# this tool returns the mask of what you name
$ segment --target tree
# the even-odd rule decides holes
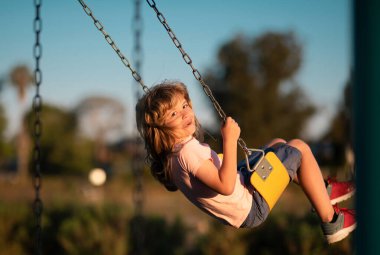
[[[308,118],[315,112],[315,108],[307,99],[304,93],[295,80],[295,76],[302,63],[302,48],[293,33],[273,33],[269,32],[255,39],[250,39],[243,36],[238,36],[223,45],[219,51],[217,66],[208,72],[205,79],[212,89],[216,98],[221,104],[227,115],[233,116],[238,122],[242,130],[242,136],[249,146],[259,146],[264,144],[274,137],[281,137],[287,139],[299,136]]]
[[[341,100],[338,106],[336,114],[333,118],[330,124],[329,128],[322,138],[322,140],[326,141],[332,144],[334,151],[333,163],[338,165],[347,164],[348,167],[353,168],[354,160],[353,156],[352,125],[352,77],[350,77],[345,86],[342,92]]]
[[[54,175],[59,174],[64,174],[77,175],[86,174],[93,168],[92,155],[92,148],[93,144],[79,135],[77,131],[78,127],[76,117],[74,113],[65,110],[52,105],[44,104],[41,116],[42,125],[41,148],[41,168],[43,174],[50,174]],[[31,123],[29,133],[33,135],[33,112],[29,112],[27,115],[27,121]]]
[[[4,141],[5,141],[4,136],[4,132],[6,128],[7,120],[4,112],[4,108],[0,101],[0,166],[1,166],[3,159],[4,161],[5,147],[6,145]],[[0,95],[2,91],[3,82],[0,78]]]
[[[343,90],[342,95],[341,101],[339,104],[337,112],[333,119],[332,119],[330,127],[324,136],[323,139],[329,140],[335,143],[339,144],[352,146],[352,133],[351,135],[352,130],[351,126],[352,112],[352,78],[346,84]]]
[[[27,178],[28,168],[27,161],[28,163],[28,152],[30,145],[30,139],[27,134],[25,124],[23,121],[23,116],[25,112],[26,94],[27,87],[33,82],[33,77],[28,67],[24,65],[20,65],[13,68],[10,72],[9,76],[10,80],[10,84],[16,88],[17,92],[18,99],[20,112],[20,119],[19,130],[17,136],[17,165],[18,175],[21,180],[25,180]]]
[[[4,106],[0,100],[0,169],[1,171],[3,167],[6,170],[10,170],[11,165],[12,167],[12,162],[11,157],[16,154],[15,153],[14,149],[10,142],[6,139],[5,135],[5,131],[7,127],[8,121],[7,117],[5,113],[5,109]],[[3,77],[0,77],[0,96],[5,85],[7,80],[5,76],[1,76]]]
[[[0,142],[2,143],[4,141],[3,137],[6,126],[6,119],[3,106],[0,103]]]
[[[3,138],[3,134],[5,130],[6,126],[6,118],[4,112],[4,108],[0,100],[0,148],[1,148],[1,144],[2,144],[4,140]],[[4,82],[3,79],[0,78],[0,96],[1,94]],[[0,149],[0,153],[1,153],[1,149]]]
[[[111,174],[111,168],[110,164],[111,158],[107,143],[118,140],[124,136],[125,110],[123,105],[115,99],[102,96],[94,96],[83,99],[74,110],[74,113],[78,119],[80,132],[84,135],[93,139],[95,143],[94,154],[95,163],[109,174]]]
[[[12,85],[16,88],[19,101],[22,103],[25,103],[26,93],[27,88],[33,81],[33,77],[28,67],[24,65],[18,65],[20,66],[15,66],[10,72],[10,79],[11,85]]]
[[[114,99],[102,96],[92,96],[82,100],[74,110],[74,111],[78,118],[80,131],[85,135],[96,140],[96,139],[107,140],[116,140],[124,135],[123,131],[124,127],[124,121],[125,111],[124,107],[121,103]]]

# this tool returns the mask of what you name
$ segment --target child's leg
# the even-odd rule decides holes
[[[284,143],[284,144],[288,143],[287,141],[281,138],[276,138],[272,140],[267,144],[264,146],[268,148],[274,146],[276,144],[280,143]],[[297,176],[294,176],[293,180],[291,181],[297,184],[299,184],[299,182]]]
[[[332,219],[334,214],[334,210],[331,204],[329,196],[326,189],[324,180],[318,164],[310,148],[306,143],[299,139],[295,139],[287,143],[296,148],[301,152],[302,156],[301,164],[298,173],[298,180],[294,180],[299,183],[302,188],[317,212],[323,222],[330,222]]]
[[[276,144],[279,143],[287,143],[287,141],[281,138],[276,138],[272,140],[270,142],[264,146],[267,147],[271,147]]]
[[[333,207],[330,200],[331,199],[325,186],[325,182],[317,162],[316,161],[309,146],[301,140],[296,139],[289,142],[288,144],[298,149],[302,155],[301,163],[298,171],[297,172],[297,178],[293,178],[293,181],[300,184],[305,193],[316,210],[322,222],[321,226],[328,243],[332,243],[340,241],[350,234],[356,227],[355,212],[356,211],[343,208]],[[331,192],[341,198],[343,194],[348,194],[352,192],[351,185],[336,182],[331,188]],[[277,143],[286,143],[286,141],[281,139],[275,139],[266,146],[272,147]],[[335,192],[332,192],[335,189]]]

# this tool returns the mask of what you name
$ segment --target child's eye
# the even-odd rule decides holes
[[[186,108],[189,107],[189,104],[184,104],[183,107],[184,110]]]
[[[177,114],[177,112],[172,112],[171,115],[171,117],[175,117]]]

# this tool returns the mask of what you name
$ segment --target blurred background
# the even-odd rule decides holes
[[[143,91],[95,26],[78,1],[43,1],[41,9],[42,24],[40,37],[41,51],[40,67],[42,75],[40,91],[43,101],[42,115],[41,162],[42,181],[41,196],[44,207],[42,218],[42,251],[46,254],[353,254],[352,237],[331,246],[325,243],[317,218],[299,187],[290,185],[264,224],[255,230],[236,230],[219,224],[195,208],[178,193],[169,193],[152,178],[144,161],[144,152],[135,130],[134,109],[136,99]],[[351,1],[344,0],[309,2],[298,0],[285,1],[197,1],[157,1],[156,4],[227,114],[237,119],[242,129],[242,137],[249,147],[260,147],[274,137],[289,139],[299,137],[309,142],[325,176],[352,179],[353,156],[351,151],[352,15]],[[29,254],[34,247],[33,184],[33,126],[32,100],[35,93],[33,48],[35,43],[34,25],[35,11],[32,1],[3,0],[0,4],[0,22],[3,26],[0,53],[0,221],[0,254]],[[205,140],[220,150],[219,119],[189,67],[185,63],[153,11],[145,1],[93,1],[86,2],[120,49],[139,72],[148,87],[166,79],[182,81],[188,86],[197,116],[207,133]]]

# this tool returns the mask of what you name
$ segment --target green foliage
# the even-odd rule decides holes
[[[328,163],[332,165],[340,166],[352,168],[352,162],[347,157],[348,148],[353,148],[352,120],[352,79],[351,77],[346,84],[342,92],[341,98],[335,115],[331,121],[328,129],[323,136],[321,140],[325,141],[330,144],[334,149],[334,157]]]
[[[127,215],[120,206],[110,205],[106,205],[103,207],[95,207],[79,205],[75,206],[57,207],[44,211],[42,239],[42,254],[49,254],[61,255],[73,254],[89,255],[96,254],[109,254],[122,255],[126,254],[127,247],[125,234],[126,230]],[[32,213],[31,209],[24,206],[4,204],[0,204],[0,221],[2,228],[0,228],[0,255],[11,254],[32,254],[34,245],[33,240],[34,237],[33,232],[34,219],[31,217]]]
[[[63,173],[68,174],[86,174],[92,167],[92,154],[93,154],[91,142],[81,137],[77,133],[77,125],[75,115],[62,109],[49,105],[44,105],[41,116],[42,124],[41,152],[42,150],[41,159],[43,174],[59,174]],[[27,113],[27,118],[29,125],[29,132],[32,137],[34,130],[34,116],[32,112]]]
[[[282,215],[270,220],[256,232],[250,232],[245,238],[247,242],[249,239],[248,254],[282,254],[286,255],[291,254],[322,254],[321,251],[324,245],[324,241],[322,237],[322,233],[319,226],[317,217],[309,218],[299,219],[283,214]]]
[[[204,255],[208,254],[229,255],[233,254],[258,255],[275,255],[279,254],[286,255],[306,254],[311,255],[318,255],[337,254],[344,255],[353,254],[350,245],[351,237],[332,245],[328,245],[323,236],[318,217],[312,214],[308,214],[302,217],[294,216],[294,214],[285,214],[282,212],[275,214],[272,213],[266,221],[257,228],[244,230],[238,230],[226,227],[218,223],[210,225],[211,227],[209,231],[203,235],[199,236],[195,246],[197,250],[190,254],[197,254]]]
[[[350,79],[346,84],[343,91],[341,98],[341,102],[339,104],[337,112],[331,123],[330,127],[326,134],[325,133],[324,139],[329,140],[337,144],[348,145],[352,145],[352,130],[351,126],[352,116],[352,80]]]
[[[4,111],[4,107],[0,103],[0,170],[1,170],[3,166],[9,164],[10,162],[11,154],[12,156],[14,154],[14,150],[9,142],[7,142],[4,136],[4,134],[7,124],[7,120]]]
[[[213,221],[208,225],[208,231],[201,233],[197,232],[190,226],[186,226],[180,217],[171,223],[160,217],[155,216],[131,217],[129,208],[114,204],[92,205],[75,204],[77,205],[52,205],[43,212],[42,254],[69,255],[111,254],[116,255],[134,254],[136,250],[136,238],[137,232],[130,226],[135,225],[141,232],[143,240],[141,254],[178,255],[251,255],[275,255],[279,254],[290,255],[302,254],[319,255],[339,254],[344,255],[353,254],[350,244],[352,236],[336,244],[328,245],[325,241],[316,215],[310,214],[301,217],[283,213],[273,214],[260,226],[254,229],[238,230]],[[0,255],[13,254],[31,254],[34,246],[33,239],[33,229],[34,223],[31,206],[0,202]]]
[[[16,254],[28,254],[27,251],[31,251],[32,244],[33,240],[31,239],[32,233],[32,228],[33,220],[28,213],[29,208],[25,205],[12,205],[0,203],[0,226],[1,224],[0,233],[0,255]]]
[[[237,230],[231,227],[225,226],[218,222],[214,221],[210,223],[210,227],[208,232],[204,234],[197,237],[194,247],[190,254],[205,255],[209,254],[228,255],[238,255],[245,254],[245,250],[246,244],[242,242],[240,230]]]
[[[301,218],[293,215],[286,214],[280,213],[282,214],[270,215],[269,219],[261,226],[257,229],[252,231],[244,236],[244,240],[247,244],[247,250],[246,255],[254,254],[258,255],[281,254],[285,255],[300,254],[317,255],[338,254],[342,255],[347,254],[352,254],[352,252],[347,246],[350,240],[350,238],[345,239],[339,243],[329,246],[324,239],[320,226],[320,222],[317,216],[312,214],[309,214]]]
[[[0,142],[3,142],[3,136],[6,126],[6,119],[4,111],[4,108],[2,104],[0,104],[0,139],[1,137]]]
[[[219,52],[218,58],[219,62],[216,68],[208,73],[206,81],[211,86],[215,96],[221,104],[227,115],[230,115],[237,119],[242,130],[242,137],[252,146],[262,145],[275,137],[280,137],[288,139],[299,136],[307,120],[314,113],[315,108],[307,99],[304,93],[295,81],[295,76],[302,63],[302,48],[296,39],[293,33],[266,33],[258,38],[252,39],[237,37],[223,45]]]
[[[126,225],[125,216],[120,207],[110,205],[101,208],[93,207],[76,207],[62,215],[63,219],[57,229],[57,240],[63,255],[64,254],[78,254],[82,255],[105,254],[125,254],[126,249],[124,232],[126,232]],[[53,213],[60,215],[59,214],[66,211],[59,211]],[[56,222],[54,225],[60,222]],[[56,251],[57,249],[51,250]]]
[[[152,217],[148,218],[140,217],[134,217],[130,222],[130,237],[129,241],[131,245],[131,249],[129,253],[130,254],[165,255],[184,254],[185,248],[184,246],[187,233],[187,230],[180,218],[178,219],[171,224],[170,224],[164,219],[160,217]],[[139,243],[140,247],[137,247]]]

